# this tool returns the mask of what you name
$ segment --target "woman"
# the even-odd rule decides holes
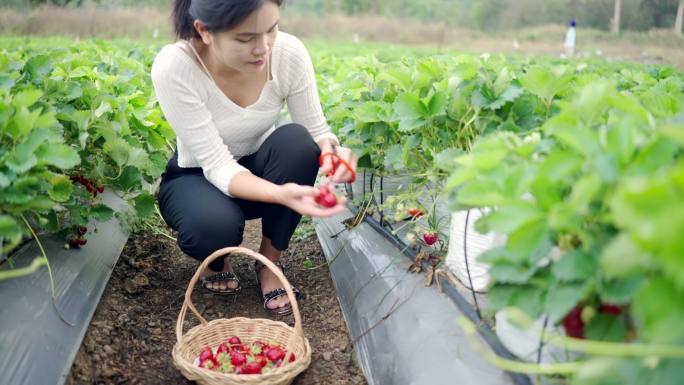
[[[320,191],[313,186],[317,173],[330,175],[330,183],[350,182],[354,177],[357,159],[350,149],[342,147],[327,125],[320,106],[311,59],[302,43],[294,36],[278,31],[280,0],[175,0],[173,16],[178,41],[163,48],[155,58],[151,74],[157,97],[167,120],[177,134],[177,151],[170,160],[160,186],[158,201],[164,220],[178,232],[178,245],[187,255],[202,261],[217,249],[241,244],[246,219],[262,218],[262,238],[259,252],[277,264],[303,214],[320,217],[335,215],[344,209],[344,197],[332,208],[320,207],[315,200]],[[255,267],[265,309],[274,315],[288,315],[292,310],[284,290],[273,273],[258,263]],[[227,258],[214,261],[201,275],[205,289],[224,294],[236,294],[240,289],[240,283]],[[294,124],[274,127],[285,101]]]

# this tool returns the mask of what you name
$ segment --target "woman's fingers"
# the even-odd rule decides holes
[[[334,169],[333,158],[334,152],[332,144],[328,141],[325,141],[321,148],[321,155],[320,162],[319,175],[326,175]]]
[[[340,160],[336,171],[332,178],[333,182],[340,183],[347,182],[351,181],[354,175],[358,161],[358,159],[351,149],[343,147],[337,147],[337,154]]]

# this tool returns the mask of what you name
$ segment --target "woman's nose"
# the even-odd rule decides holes
[[[255,45],[253,49],[253,54],[256,56],[261,56],[268,52],[269,46],[269,41],[267,35],[263,35],[256,38],[255,39]]]

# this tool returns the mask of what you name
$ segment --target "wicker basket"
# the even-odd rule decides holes
[[[228,247],[216,251],[202,263],[193,277],[186,291],[185,299],[178,318],[176,328],[177,340],[172,353],[175,365],[186,378],[203,385],[235,384],[240,385],[286,385],[291,384],[295,377],[309,366],[311,359],[311,348],[303,333],[300,313],[296,299],[289,283],[279,269],[267,258],[251,250],[238,247]],[[191,295],[202,271],[208,266],[210,262],[229,253],[237,253],[248,256],[259,261],[275,273],[285,288],[292,307],[295,323],[293,328],[283,322],[266,319],[253,319],[241,317],[226,319],[218,319],[208,322],[201,316],[191,301]],[[258,340],[269,342],[274,341],[289,352],[281,366],[272,370],[265,374],[225,374],[198,367],[195,361],[204,346],[214,346],[235,335],[246,343]],[[191,328],[184,336],[183,325],[188,308],[195,314],[201,324]],[[293,362],[289,362],[290,352],[294,353],[296,358]]]

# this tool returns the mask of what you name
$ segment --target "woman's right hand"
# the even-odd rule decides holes
[[[288,183],[283,185],[279,186],[277,193],[278,203],[288,207],[302,215],[314,217],[327,217],[332,216],[344,211],[347,200],[345,196],[338,196],[337,203],[334,207],[328,208],[319,205],[315,200],[321,192],[316,187],[300,185],[293,183]]]

